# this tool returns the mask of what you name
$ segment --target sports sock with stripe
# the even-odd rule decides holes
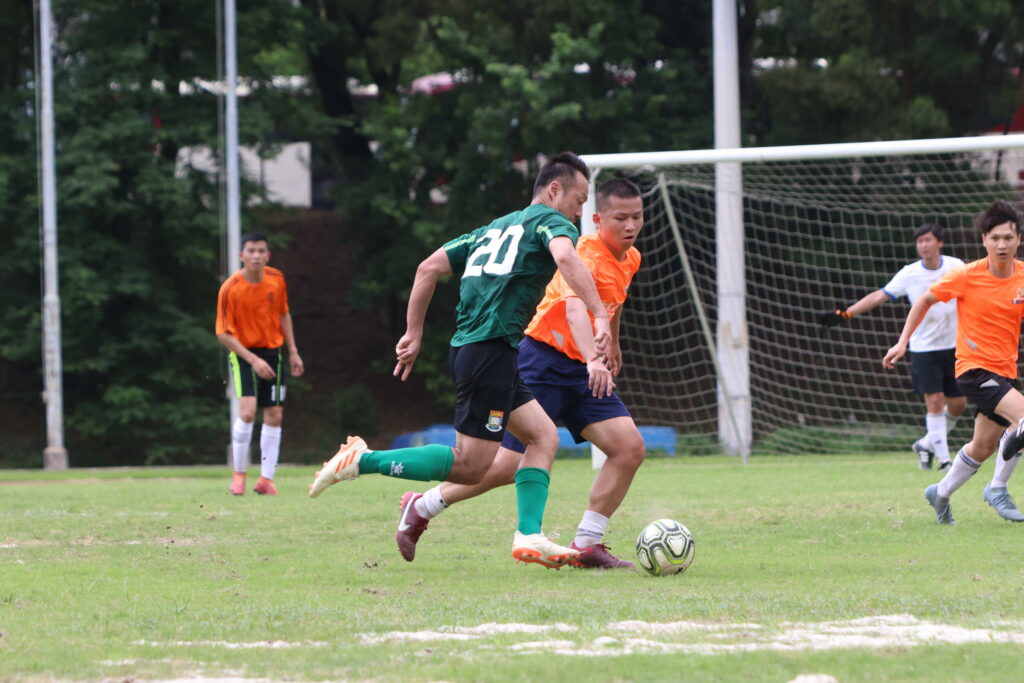
[[[1006,488],[1015,468],[1022,458],[1019,454],[1007,460],[1004,460],[998,452],[993,457],[995,464],[993,476],[990,485],[991,488]]]
[[[548,496],[550,476],[546,470],[534,467],[525,467],[518,470],[515,475],[518,517],[518,531],[525,535],[540,533],[542,529],[543,517]]]
[[[938,495],[944,498],[948,498],[972,476],[976,473],[981,464],[966,454],[965,449],[961,448],[945,476],[938,484],[937,491]]]
[[[391,477],[421,481],[444,481],[450,472],[454,458],[452,449],[447,446],[433,444],[424,446],[384,451],[370,451],[363,454],[359,462],[359,474],[375,473]]]

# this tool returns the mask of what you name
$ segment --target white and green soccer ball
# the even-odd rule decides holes
[[[636,541],[638,563],[646,572],[654,576],[664,576],[680,573],[686,570],[694,560],[695,541],[687,527],[676,521],[669,519],[660,519],[649,524],[642,530]]]

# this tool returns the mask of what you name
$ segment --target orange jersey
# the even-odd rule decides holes
[[[577,254],[593,275],[599,296],[611,319],[626,299],[630,282],[640,266],[641,258],[640,252],[633,246],[627,251],[624,260],[619,261],[596,233],[581,236],[577,244]],[[570,358],[583,362],[587,362],[575,343],[566,316],[566,298],[577,296],[559,272],[557,272],[548,286],[532,320],[525,332],[527,336],[556,348]]]
[[[956,371],[958,377],[970,369],[984,369],[1011,379],[1016,378],[1019,340],[1021,332],[1021,321],[1024,316],[1024,262],[1015,259],[1013,274],[1008,278],[1000,279],[990,273],[987,259],[980,259],[950,271],[928,290],[942,302],[957,298]]]
[[[284,338],[281,326],[281,316],[289,311],[285,279],[282,272],[266,265],[261,283],[249,283],[240,269],[224,282],[219,291],[216,322],[216,334],[228,333],[235,337],[247,348],[276,348],[282,346]]]

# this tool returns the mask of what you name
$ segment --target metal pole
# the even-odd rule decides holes
[[[238,256],[240,252],[240,199],[238,133],[236,27],[236,9],[235,0],[224,0],[225,38],[225,102],[225,163],[226,167],[227,225],[226,273],[229,274],[238,268]],[[226,390],[230,408],[230,424],[233,425],[239,414],[238,400],[233,389],[233,383],[229,381]],[[232,463],[231,447],[229,442],[227,453],[228,464]]]
[[[744,257],[744,236],[741,165],[736,162],[716,163],[716,230],[718,317],[717,341],[718,362],[723,374],[718,386],[719,439],[726,453],[741,454],[745,463],[750,451],[752,432],[749,380],[749,343],[746,319]],[[715,107],[715,147],[721,149],[740,148],[740,124],[736,0],[713,0],[714,101]]]
[[[41,78],[40,85],[40,128],[39,153],[41,158],[42,230],[41,238],[43,255],[44,285],[42,308],[44,379],[43,399],[46,406],[47,445],[43,453],[43,466],[47,469],[68,469],[68,456],[64,441],[62,379],[61,313],[58,283],[57,228],[55,168],[55,151],[52,57],[52,28],[50,0],[39,0],[39,27]]]

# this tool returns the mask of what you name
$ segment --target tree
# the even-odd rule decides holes
[[[127,3],[110,0],[68,0],[55,3],[56,42],[55,82],[65,403],[72,465],[219,460],[223,449],[217,437],[225,422],[217,346],[212,329],[219,265],[219,229],[216,178],[179,164],[178,151],[188,145],[216,146],[218,113],[215,96],[200,86],[216,79],[215,4],[191,0],[174,3]],[[0,166],[8,182],[0,183],[0,244],[4,249],[5,300],[0,313],[0,366],[19,381],[3,389],[6,398],[25,398],[28,386],[39,386],[39,316],[36,171],[32,87],[31,13],[24,10],[10,30],[20,39],[10,68],[0,71],[7,124],[0,133]],[[289,94],[274,91],[261,73],[257,48],[285,38],[290,3],[266,0],[247,4],[240,17],[239,51],[243,72],[254,76],[253,94],[243,102],[242,137],[248,144],[274,141],[275,123],[301,104]]]

